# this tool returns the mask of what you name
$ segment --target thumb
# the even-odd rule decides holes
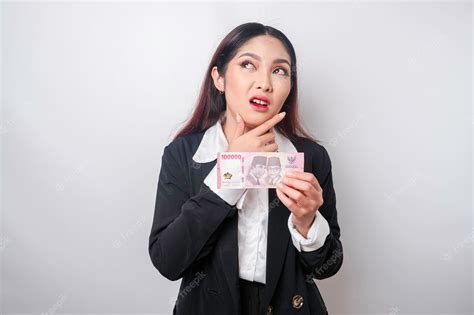
[[[232,139],[237,139],[235,138],[239,137],[244,134],[245,128],[245,123],[239,114],[240,113],[236,113],[236,117],[237,125],[234,135],[234,138]]]

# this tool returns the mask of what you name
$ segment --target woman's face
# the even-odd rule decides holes
[[[221,84],[220,91],[224,90],[227,107],[227,116],[235,117],[235,113],[239,113],[249,129],[256,127],[280,112],[283,105],[290,92],[291,86],[290,57],[283,45],[279,40],[271,36],[263,35],[251,39],[241,46],[234,58],[229,61],[226,73],[224,78],[220,77],[222,80],[216,84]],[[262,106],[252,105],[250,99],[255,96],[265,98],[269,101],[269,106]],[[217,75],[213,75],[216,83]]]

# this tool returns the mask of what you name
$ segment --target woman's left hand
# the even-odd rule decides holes
[[[309,230],[316,216],[316,211],[323,205],[322,189],[314,175],[314,174],[307,172],[287,172],[278,186],[276,190],[277,196],[283,203],[293,214],[293,223],[300,234],[301,234],[306,238]]]

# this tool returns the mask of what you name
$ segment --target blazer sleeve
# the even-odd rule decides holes
[[[210,253],[219,237],[224,222],[232,217],[236,213],[237,208],[228,204],[203,182],[197,194],[191,196],[188,188],[190,184],[187,169],[187,163],[179,160],[184,160],[184,154],[180,154],[176,146],[167,145],[164,150],[158,183],[153,221],[149,241],[149,254],[153,264],[163,276],[170,280],[176,280],[184,276],[185,272],[194,264],[198,262]]]
[[[318,210],[326,219],[329,224],[330,231],[325,240],[323,246],[313,251],[304,251],[298,252],[300,262],[301,262],[306,273],[309,278],[324,279],[332,276],[337,273],[341,266],[343,261],[343,248],[340,239],[340,229],[337,218],[336,199],[336,194],[333,186],[332,169],[331,161],[327,150],[319,144],[317,150],[321,150],[321,153],[315,152],[312,163],[313,171],[323,191],[323,204]]]

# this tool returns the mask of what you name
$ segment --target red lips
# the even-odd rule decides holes
[[[264,96],[260,96],[256,95],[258,96],[253,96],[248,100],[250,101],[254,99],[255,99],[266,102],[269,107],[270,103],[270,102],[268,98]]]

